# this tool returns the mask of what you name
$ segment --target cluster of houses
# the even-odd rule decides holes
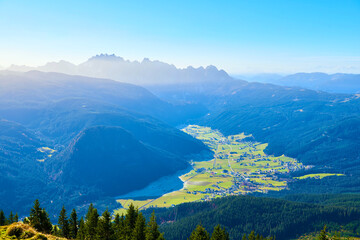
[[[265,181],[255,181],[255,178],[261,178],[261,180],[271,179],[272,180],[289,181],[292,179],[282,178],[279,179],[278,175],[281,173],[295,171],[306,167],[294,161],[284,161],[280,159],[274,159],[258,154],[256,147],[260,143],[245,142],[241,139],[220,137],[211,137],[206,139],[202,138],[201,140],[206,144],[216,149],[219,144],[224,145],[230,145],[235,143],[243,143],[237,147],[241,150],[247,149],[241,155],[234,158],[231,157],[238,154],[232,147],[231,152],[218,152],[215,156],[216,159],[225,160],[231,159],[241,166],[255,167],[261,165],[261,170],[253,171],[240,172],[223,169],[220,164],[214,164],[213,168],[199,168],[195,170],[198,174],[207,172],[210,173],[210,177],[216,176],[233,177],[233,183],[231,187],[227,188],[219,187],[218,183],[211,186],[211,188],[207,188],[203,191],[192,191],[187,193],[196,194],[205,194],[204,200],[209,199],[215,196],[223,196],[235,194],[240,194],[246,192],[250,192],[259,191],[261,188],[264,193],[268,191],[263,187],[267,187],[271,188],[275,186]],[[204,133],[196,129],[192,129],[192,136],[197,137]],[[227,147],[221,146],[222,151],[228,148]],[[222,175],[218,174],[219,170],[221,171]],[[275,167],[273,163],[277,163]],[[231,168],[235,168],[233,164]]]

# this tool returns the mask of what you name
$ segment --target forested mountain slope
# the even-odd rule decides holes
[[[29,207],[34,195],[43,201],[51,213],[58,211],[64,199],[72,207],[91,201],[101,201],[110,197],[140,188],[163,176],[171,174],[186,167],[190,158],[195,158],[202,154],[206,155],[210,153],[203,143],[167,124],[186,121],[182,119],[193,118],[198,111],[192,112],[187,110],[186,106],[176,106],[161,100],[142,87],[103,79],[97,79],[53,73],[30,72],[26,73],[17,73],[1,72],[0,77],[0,129],[1,134],[0,161],[2,172],[0,179],[0,203],[4,210],[17,208],[20,214]],[[108,201],[108,206],[114,205],[115,199]],[[134,184],[129,184],[125,179],[134,180]],[[92,173],[96,173],[97,178],[92,178]],[[146,167],[139,170],[140,166]]]
[[[276,239],[292,239],[304,234],[321,230],[325,224],[328,226],[329,231],[340,230],[342,225],[343,230],[349,231],[353,234],[359,234],[360,226],[359,220],[360,216],[359,209],[350,207],[337,207],[330,205],[326,206],[314,204],[287,201],[279,199],[265,198],[258,198],[246,196],[235,196],[233,197],[221,198],[206,202],[182,204],[169,209],[155,209],[155,213],[162,224],[160,228],[164,233],[165,239],[187,239],[188,235],[197,224],[201,223],[208,231],[218,224],[224,226],[229,233],[231,239],[241,239],[244,233],[248,234],[253,230],[265,236],[276,236]],[[148,214],[152,211],[151,209],[146,213]]]

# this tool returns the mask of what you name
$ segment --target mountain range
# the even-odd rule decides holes
[[[8,68],[9,71],[24,72],[35,70],[46,72],[55,72],[73,75],[79,75],[100,78],[106,78],[129,83],[140,85],[169,84],[199,82],[220,81],[226,80],[231,78],[224,70],[219,70],[213,66],[194,68],[190,66],[184,69],[179,69],[172,65],[158,61],[152,61],[145,57],[141,62],[137,61],[130,61],[114,55],[101,54],[90,58],[86,62],[76,65],[69,62],[63,61],[47,63],[46,65],[37,67],[19,66],[13,65]]]
[[[359,166],[360,156],[360,95],[330,93],[298,87],[281,86],[268,83],[249,82],[230,77],[227,73],[214,67],[178,69],[172,65],[146,59],[141,62],[131,62],[112,55],[98,55],[77,66],[66,62],[52,63],[36,69],[12,66],[10,70],[0,71],[0,170],[0,204],[10,209],[27,210],[33,200],[32,196],[37,195],[51,212],[58,212],[63,199],[67,199],[67,207],[80,207],[90,202],[108,200],[107,207],[116,204],[113,197],[140,189],[164,176],[173,174],[187,167],[190,160],[208,159],[212,154],[203,143],[182,132],[178,128],[187,124],[196,124],[216,128],[225,135],[234,135],[242,132],[253,135],[254,140],[269,144],[265,150],[268,154],[285,155],[295,158],[312,168],[294,174],[303,174],[323,172],[345,174],[342,178],[330,177],[323,180],[307,179],[289,184],[289,189],[271,195],[310,192],[359,192],[360,178]]]
[[[137,61],[131,61],[115,55],[101,54],[90,58],[83,63],[76,65],[72,63],[62,60],[58,62],[51,62],[39,67],[32,67],[26,66],[12,65],[6,70],[20,72],[25,72],[35,70],[45,72],[55,72],[73,75],[80,75],[99,78],[107,78],[123,82],[146,86],[151,85],[166,85],[190,83],[201,83],[229,81],[233,79],[241,79],[252,82],[269,83],[283,86],[298,87],[327,92],[353,94],[360,93],[360,74],[347,74],[343,73],[329,74],[319,72],[309,73],[297,73],[288,75],[271,73],[244,75],[237,75],[229,76],[224,70],[219,70],[213,66],[194,68],[190,66],[183,69],[179,69],[172,65],[157,60],[153,61],[145,57],[141,62]]]
[[[177,106],[163,101],[142,87],[110,80],[32,71],[25,73],[3,72],[0,76],[0,144],[0,166],[2,174],[0,176],[0,204],[8,209],[17,208],[21,212],[29,208],[34,194],[46,202],[48,208],[57,211],[60,206],[53,205],[49,202],[66,198],[69,206],[79,205],[102,198],[111,197],[142,188],[159,178],[170,175],[187,167],[189,159],[195,159],[197,155],[205,156],[210,153],[203,143],[191,137],[172,126],[193,117],[194,112],[188,112],[187,105]],[[137,180],[132,184],[128,184],[128,180]],[[202,113],[196,110],[196,114]],[[101,183],[96,181],[101,179]]]
[[[248,80],[252,82],[256,82],[269,83],[285,86],[299,87],[328,92],[335,93],[340,93],[355,94],[360,93],[360,74],[347,74],[343,73],[329,74],[318,72],[314,72],[312,73],[299,73],[283,76],[285,75],[273,74],[257,74],[250,76],[239,76],[243,79]]]

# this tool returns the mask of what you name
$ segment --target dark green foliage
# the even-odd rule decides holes
[[[51,234],[55,236],[61,236],[62,234],[62,233],[58,225],[53,225],[53,230],[52,228]]]
[[[324,223],[336,230],[342,226],[346,229],[355,234],[359,226],[360,211],[356,208],[338,207],[329,205],[323,206],[316,204],[300,203],[287,201],[279,199],[243,196],[220,198],[208,202],[190,203],[179,205],[169,209],[155,209],[157,218],[164,222],[169,222],[174,221],[176,216],[176,221],[170,224],[162,224],[159,231],[164,232],[165,238],[169,240],[187,239],[190,233],[200,221],[207,231],[211,231],[218,224],[225,227],[228,231],[231,239],[241,239],[244,233],[249,234],[254,230],[257,233],[264,236],[276,236],[278,240],[294,238],[308,232],[320,231]],[[149,208],[147,217],[152,210]]]
[[[225,228],[221,228],[221,227],[222,226],[219,225],[215,226],[212,234],[211,235],[211,240],[229,240],[229,235],[226,231]]]
[[[252,231],[251,232],[248,236],[248,240],[255,240],[256,236],[255,238],[255,233],[256,232]]]
[[[0,210],[0,226],[2,226],[6,224],[6,218],[4,213],[3,210]]]
[[[134,228],[132,234],[132,240],[144,240],[146,237],[146,221],[142,213],[140,211],[137,215],[137,217]]]
[[[110,212],[107,209],[102,215],[102,216],[99,220],[97,226],[97,239],[102,240],[110,240],[115,239],[113,226],[112,225]]]
[[[325,226],[323,227],[325,228],[323,228],[318,236],[318,240],[328,240],[327,233],[326,229],[328,228]]]
[[[59,215],[58,221],[58,225],[60,230],[60,236],[67,238],[71,237],[70,236],[70,229],[69,222],[67,218],[66,211],[65,207],[63,206],[61,211]]]
[[[190,240],[210,240],[210,236],[208,232],[200,225],[198,225],[195,230],[191,233],[190,238]]]
[[[90,203],[88,210],[86,214],[85,220],[88,221],[89,220],[92,213],[94,209],[94,207],[92,203]]]
[[[86,227],[85,222],[83,218],[84,217],[82,217],[79,224],[79,227],[76,238],[78,240],[85,240],[86,236]]]
[[[41,232],[48,233],[50,233],[52,229],[52,225],[49,218],[48,214],[45,209],[41,208],[38,199],[36,199],[34,203],[34,205],[30,212],[29,221],[31,226],[33,227],[37,230]]]
[[[297,194],[282,196],[281,198],[292,201],[300,202],[313,203],[324,205],[354,208],[360,209],[360,194],[353,194],[349,193],[351,194]]]
[[[69,236],[70,238],[75,239],[77,235],[79,225],[78,227],[79,222],[78,224],[77,214],[75,209],[73,209],[70,216],[69,221],[69,233],[70,231]]]
[[[121,218],[119,214],[116,214],[115,217],[113,226],[114,230],[114,234],[116,239],[120,239],[124,238],[125,234],[125,219],[123,215],[122,214]]]
[[[161,233],[160,233],[158,225],[156,221],[155,213],[154,211],[151,215],[151,217],[147,227],[146,238],[146,240],[156,240],[160,237]]]
[[[136,224],[137,219],[139,212],[138,214],[138,209],[134,209],[136,208],[132,205],[134,204],[130,204],[130,205],[127,211],[125,218],[125,227],[126,235],[130,236],[132,233],[135,227],[135,222]]]
[[[14,222],[18,222],[19,221],[19,217],[17,212],[14,217]]]
[[[157,240],[165,240],[164,236],[163,235],[162,233],[158,238]]]
[[[99,215],[96,208],[93,208],[92,204],[91,204],[88,211],[86,218],[86,223],[85,221],[86,227],[86,239],[87,239],[91,240],[96,239],[96,233],[99,217]]]
[[[29,217],[25,217],[23,221],[24,224],[30,224],[30,222]]]
[[[8,224],[11,224],[15,222],[13,213],[11,212],[13,211],[11,211],[7,221]]]
[[[125,224],[125,217],[122,213],[121,218],[119,214],[118,213],[115,217],[114,223],[114,227],[115,235],[116,239],[124,239],[126,237],[127,229],[128,229]]]

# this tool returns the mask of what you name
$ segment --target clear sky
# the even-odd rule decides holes
[[[141,60],[145,57],[172,63],[179,67],[214,65],[231,73],[247,73],[266,72],[289,73],[302,71],[347,72],[360,73],[360,0],[251,0],[218,1],[214,0],[149,1],[61,0],[0,0],[0,66],[6,67],[12,64],[38,66],[50,61],[65,60],[76,63],[81,63],[91,56],[102,53],[115,54],[131,60]]]

